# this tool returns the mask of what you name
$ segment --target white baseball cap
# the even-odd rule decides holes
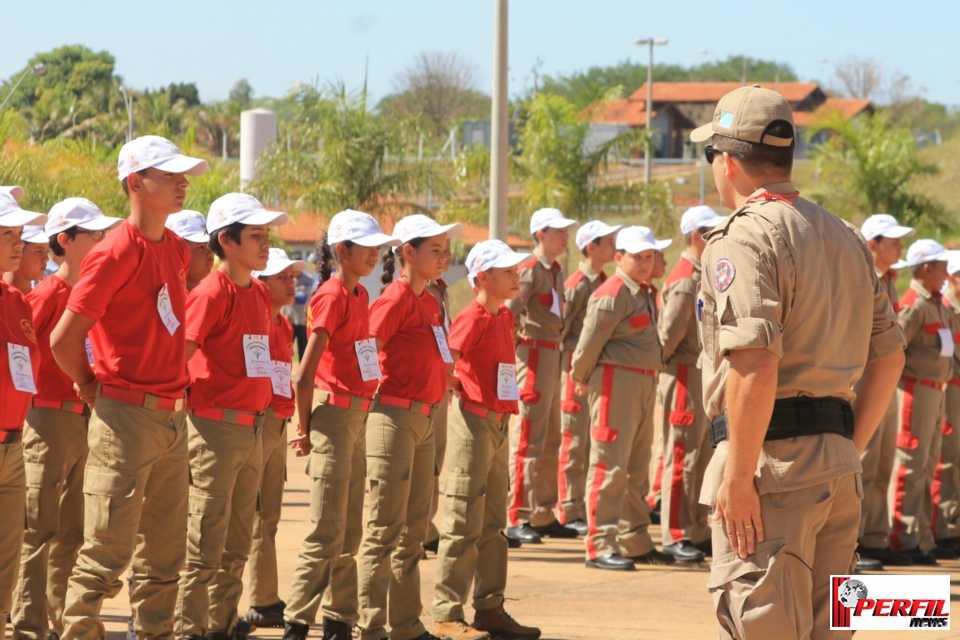
[[[286,213],[266,210],[256,198],[247,194],[237,193],[229,193],[215,200],[210,206],[206,222],[207,232],[211,233],[234,223],[241,223],[247,225],[282,225],[287,223],[289,218]]]
[[[9,193],[0,193],[0,227],[17,227],[29,225],[41,225],[45,223],[47,219],[46,215],[41,213],[24,210],[19,205],[13,194]]]
[[[576,224],[578,221],[567,219],[564,217],[560,210],[553,208],[542,208],[533,213],[530,220],[530,232],[533,234],[546,228],[564,229]]]
[[[20,238],[26,243],[41,244],[47,245],[49,242],[49,236],[45,233],[44,226],[40,225],[25,225]]]
[[[861,226],[861,232],[865,239],[869,241],[878,237],[895,238],[901,238],[908,235],[912,235],[916,232],[913,228],[901,226],[893,216],[888,214],[875,214],[868,217]]]
[[[960,251],[956,250],[947,251],[947,271],[949,275],[953,276],[960,272]]]
[[[291,266],[297,271],[301,271],[307,269],[307,263],[300,260],[291,260],[285,250],[278,248],[270,248],[269,252],[267,264],[263,271],[256,271],[252,272],[252,277],[269,276],[276,275]]]
[[[469,252],[464,264],[468,270],[468,277],[470,282],[475,284],[477,275],[482,272],[494,268],[502,268],[516,266],[531,256],[531,254],[514,252],[507,244],[499,240],[487,240],[477,243]]]
[[[345,241],[350,241],[365,247],[396,246],[401,244],[401,240],[383,233],[381,228],[375,219],[370,214],[350,209],[336,213],[330,221],[327,232],[327,241],[330,246]]]
[[[680,230],[683,235],[688,234],[698,229],[707,228],[712,229],[725,221],[727,217],[718,215],[715,210],[711,207],[703,205],[688,208],[681,217],[680,226]]]
[[[200,175],[206,172],[209,164],[205,160],[183,155],[177,147],[170,141],[160,136],[152,135],[144,135],[124,144],[120,151],[118,159],[118,171],[120,181],[126,178],[131,174],[149,168],[155,168],[173,173],[181,173],[193,176]]]
[[[614,233],[623,228],[623,225],[618,225],[610,226],[601,221],[596,220],[592,220],[580,226],[576,233],[575,238],[576,245],[582,251],[590,242]]]
[[[46,235],[52,237],[75,226],[92,231],[106,230],[114,227],[122,222],[122,218],[108,217],[92,202],[86,198],[72,197],[56,203],[50,210],[45,227]]]
[[[672,244],[672,239],[662,240],[657,240],[649,228],[641,226],[631,226],[623,228],[618,234],[616,241],[616,249],[624,251],[633,254],[639,253],[648,250],[654,250],[661,251]]]
[[[206,230],[206,220],[203,215],[199,212],[191,210],[183,210],[183,211],[169,215],[165,226],[183,239],[192,242],[201,243],[205,243],[209,241],[209,235]]]
[[[925,263],[941,261],[948,261],[949,253],[942,245],[931,239],[919,239],[911,245],[907,251],[906,260],[902,260],[894,264],[891,268],[898,269],[905,267],[914,267]]]
[[[4,193],[9,194],[13,196],[15,200],[19,202],[23,197],[25,192],[22,186],[0,186],[0,193]]]
[[[403,218],[396,223],[393,230],[393,237],[400,240],[400,245],[394,246],[395,253],[401,245],[418,238],[429,238],[444,234],[450,239],[454,239],[460,236],[464,230],[460,223],[441,225],[431,218],[422,214],[415,214]]]

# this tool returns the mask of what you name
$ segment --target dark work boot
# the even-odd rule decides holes
[[[350,640],[352,637],[352,629],[350,625],[344,622],[325,618],[323,620],[323,640]]]
[[[305,624],[293,623],[286,622],[285,625],[282,640],[304,640],[307,638],[309,631],[309,625]]]

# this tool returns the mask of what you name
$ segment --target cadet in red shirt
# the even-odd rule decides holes
[[[188,185],[186,175],[200,175],[208,168],[205,160],[183,156],[171,142],[158,136],[142,136],[121,147],[118,163],[119,178],[132,203],[130,217],[88,253],[62,318],[51,335],[51,348],[59,366],[75,383],[80,399],[92,406],[87,439],[90,452],[85,470],[85,540],[69,583],[64,615],[65,637],[104,637],[99,617],[104,598],[114,596],[137,543],[139,555],[133,563],[131,604],[135,614],[135,631],[148,637],[170,635],[176,580],[183,565],[187,519],[187,464],[185,392],[189,380],[184,361],[185,271],[191,257],[184,241],[163,227],[168,215],[181,210]],[[88,333],[95,361],[91,371],[86,345]]]
[[[419,618],[421,611],[419,564],[427,534],[431,495],[436,467],[435,447],[431,419],[446,393],[448,364],[452,364],[435,297],[424,289],[428,281],[441,277],[447,239],[460,236],[462,225],[440,225],[426,216],[417,214],[399,220],[392,234],[403,243],[384,259],[384,292],[371,308],[371,336],[376,338],[383,378],[368,422],[367,473],[371,487],[367,533],[360,555],[360,623],[363,640],[378,640],[386,636],[388,590],[390,597],[390,637],[394,640],[431,640],[435,637],[426,631]],[[399,280],[392,282],[395,259],[404,268]]]
[[[0,331],[7,346],[8,366],[0,368],[0,507],[0,638],[5,636],[6,614],[11,611],[11,598],[19,571],[19,558],[24,530],[24,515],[26,500],[26,485],[23,449],[21,442],[24,421],[39,373],[40,355],[29,305],[17,289],[0,280],[0,312],[3,316]],[[46,215],[22,210],[11,193],[0,191],[0,272],[12,272],[18,267],[24,245],[21,235],[23,224],[42,224],[46,219]]]
[[[22,238],[25,244],[19,267],[15,271],[4,273],[2,277],[5,282],[15,287],[25,295],[31,290],[34,282],[38,282],[44,277],[47,260],[49,238],[46,234],[43,226],[27,225],[23,229]]]
[[[321,285],[310,301],[308,317],[310,336],[295,378],[298,417],[298,437],[292,443],[300,456],[310,454],[308,469],[311,476],[311,520],[313,528],[302,544],[285,611],[285,640],[305,640],[322,602],[323,638],[352,638],[352,629],[359,619],[357,566],[355,558],[361,544],[364,494],[367,416],[381,375],[375,342],[370,337],[369,295],[359,281],[375,269],[382,245],[397,246],[399,241],[383,233],[375,220],[366,213],[347,209],[334,216],[318,250]]]
[[[25,296],[32,308],[38,345],[40,350],[38,390],[27,416],[23,441],[28,489],[28,504],[20,573],[11,617],[15,635],[45,638],[50,624],[57,637],[63,634],[62,615],[68,580],[83,539],[84,506],[83,479],[87,453],[87,434],[90,410],[78,397],[71,380],[60,368],[50,351],[50,335],[65,310],[72,288],[80,277],[81,263],[90,250],[102,240],[109,229],[121,223],[122,219],[106,217],[95,204],[83,198],[69,198],[52,206],[44,231],[51,251],[64,259],[57,272],[42,280]]]
[[[186,286],[188,292],[193,290],[204,279],[210,274],[214,264],[214,254],[209,245],[209,236],[206,231],[206,220],[202,214],[196,211],[186,210],[179,213],[170,215],[165,226],[185,240],[191,252],[191,261],[186,274]]]
[[[191,382],[189,398],[188,441],[190,464],[190,514],[185,569],[181,575],[174,627],[175,637],[233,634],[237,623],[243,571],[250,550],[253,519],[256,511],[263,457],[261,434],[265,412],[272,398],[272,359],[269,347],[273,299],[268,288],[251,274],[266,267],[270,243],[268,226],[286,224],[287,214],[266,210],[254,197],[232,192],[213,201],[206,221],[212,250],[221,260],[221,266],[190,292],[186,307],[187,359]]]

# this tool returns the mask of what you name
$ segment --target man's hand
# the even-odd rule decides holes
[[[575,382],[575,395],[582,396],[586,396],[589,392],[589,388],[587,384],[583,382]]]
[[[304,457],[310,453],[311,445],[309,439],[309,435],[301,432],[298,427],[297,436],[289,441],[290,448],[295,452],[297,457]]]
[[[89,382],[82,385],[74,384],[74,388],[81,401],[87,404],[92,409],[96,399],[97,383],[99,381],[95,378]]]
[[[759,495],[752,479],[737,481],[729,481],[724,477],[718,491],[714,515],[715,520],[723,520],[732,549],[743,559],[755,552],[755,543],[764,541],[764,534],[761,515]]]

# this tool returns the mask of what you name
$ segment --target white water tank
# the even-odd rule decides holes
[[[277,117],[275,112],[264,109],[254,109],[241,112],[240,125],[240,184],[241,190],[256,177],[257,162],[264,149],[268,144],[277,142]]]

